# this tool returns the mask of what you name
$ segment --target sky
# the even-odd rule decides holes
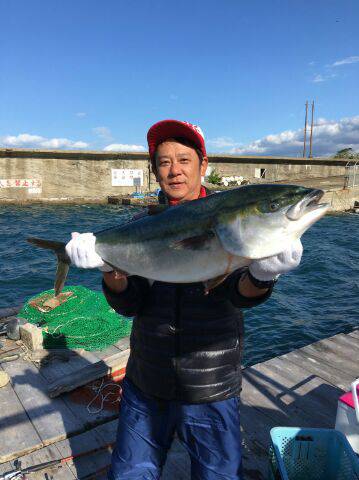
[[[134,2],[119,0],[29,0],[0,0],[1,27],[0,32],[0,147],[124,151],[146,151],[146,131],[155,122],[168,118],[188,121],[201,126],[205,134],[207,151],[213,153],[302,156],[305,101],[315,102],[315,125],[313,135],[313,155],[318,156],[330,155],[342,148],[350,147],[359,151],[359,2],[355,0],[246,0],[138,0]]]

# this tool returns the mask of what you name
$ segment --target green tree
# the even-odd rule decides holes
[[[341,158],[354,159],[359,158],[359,153],[356,153],[350,146],[349,148],[345,148],[338,151],[336,153],[334,156],[334,158]]]
[[[206,177],[207,182],[208,182],[215,185],[220,185],[222,177],[221,176],[214,168],[209,175],[210,176]]]

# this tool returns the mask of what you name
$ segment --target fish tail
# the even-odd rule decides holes
[[[58,263],[57,264],[54,287],[55,292],[55,296],[60,294],[64,286],[71,262],[69,257],[66,252],[65,247],[66,243],[62,242],[46,240],[32,237],[27,239],[28,242],[39,247],[51,250],[56,254]]]

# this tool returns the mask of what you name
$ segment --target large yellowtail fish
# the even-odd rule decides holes
[[[254,260],[276,255],[287,248],[294,240],[299,238],[310,226],[324,215],[330,205],[319,202],[323,194],[321,190],[292,185],[281,185],[262,184],[246,186],[222,192],[172,207],[158,205],[149,210],[149,215],[129,223],[95,233],[96,238],[95,249],[104,261],[120,272],[130,275],[137,275],[154,280],[179,283],[206,282],[208,288],[212,288],[236,269],[248,265]],[[55,295],[60,294],[71,262],[65,251],[65,243],[32,238],[27,240],[38,246],[52,250],[57,254],[58,262],[55,284]]]

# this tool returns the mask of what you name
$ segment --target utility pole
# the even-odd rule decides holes
[[[305,112],[305,120],[304,133],[304,137],[303,154],[303,158],[305,158],[306,154],[306,141],[307,129],[307,125],[308,107],[308,101],[306,101],[305,107],[306,105]]]
[[[311,123],[310,140],[310,149],[309,158],[312,158],[312,140],[313,134],[314,116],[314,99],[312,102],[311,119]]]

